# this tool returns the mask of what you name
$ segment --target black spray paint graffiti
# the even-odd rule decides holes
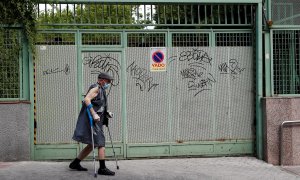
[[[189,80],[188,85],[188,90],[191,91],[195,91],[197,92],[193,95],[196,96],[203,91],[207,90],[211,90],[214,82],[215,83],[217,82],[211,73],[206,74],[208,75],[200,75],[198,79],[193,80]]]
[[[222,74],[229,74],[234,78],[232,79],[236,79],[238,76],[239,75],[245,70],[245,68],[241,68],[239,65],[238,61],[235,59],[230,59],[228,64],[227,62],[226,62],[219,64],[218,69],[221,75]]]
[[[195,97],[199,94],[204,91],[212,90],[213,86],[217,81],[213,74],[209,71],[212,67],[212,63],[213,59],[209,55],[208,53],[202,50],[197,49],[193,49],[189,51],[182,51],[179,56],[172,56],[168,58],[168,65],[177,60],[184,62],[188,62],[188,67],[180,70],[180,74],[183,79],[188,79],[188,91],[193,91]],[[230,74],[234,79],[241,75],[246,68],[241,68],[238,62],[238,60],[234,59],[230,59],[228,63],[223,63],[219,64],[218,69],[221,74]]]
[[[211,65],[212,59],[213,58],[209,57],[208,53],[202,50],[193,49],[192,51],[184,51],[180,53],[179,61],[189,61],[188,66],[188,68],[186,68],[180,71],[180,73],[183,79],[188,79],[188,91],[193,91],[195,96],[204,91],[211,90],[213,85],[216,81],[214,77],[211,73],[207,72],[208,67],[212,66]]]
[[[43,75],[47,75],[54,74],[62,72],[66,73],[64,74],[66,75],[70,74],[70,67],[67,63],[65,66],[66,67],[60,68],[61,67],[54,68],[50,68],[43,71]]]
[[[202,50],[197,49],[193,49],[190,51],[184,51],[180,53],[179,61],[188,61],[189,63],[188,65],[192,67],[199,67],[204,69],[205,70],[206,70],[205,65],[207,65],[207,64],[211,66],[211,63],[212,59],[213,58],[209,57],[208,53]]]
[[[140,88],[140,91],[144,91],[146,90],[148,92],[153,89],[154,90],[159,84],[153,82],[154,80],[152,79],[154,78],[149,75],[147,70],[138,66],[135,62],[132,62],[127,68],[127,73],[129,73],[132,78],[133,79],[135,80],[135,84]]]
[[[97,75],[102,72],[106,72],[110,74],[114,79],[111,84],[111,86],[108,90],[107,96],[108,95],[109,95],[113,86],[118,86],[120,82],[120,76],[119,74],[120,64],[118,60],[110,56],[112,55],[108,54],[102,55],[104,54],[100,55],[96,55],[95,57],[90,56],[86,57],[83,58],[83,65],[86,66],[91,69],[91,74],[93,74]]]
[[[114,79],[113,83],[112,81],[112,86],[116,86],[119,85],[120,81],[120,77],[119,73],[120,69],[120,64],[118,60],[110,56],[110,54],[107,54],[103,55],[98,55],[94,57],[90,56],[86,57],[83,58],[83,65],[87,66],[92,69],[91,74],[98,74],[101,72],[106,72],[112,75]]]

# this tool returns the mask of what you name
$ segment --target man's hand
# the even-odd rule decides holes
[[[96,113],[94,113],[93,116],[94,121],[96,122],[100,121],[100,118],[98,114]]]

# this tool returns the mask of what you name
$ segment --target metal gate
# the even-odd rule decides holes
[[[104,71],[113,75],[115,79],[109,92],[109,107],[116,115],[110,124],[117,155],[121,158],[163,156],[196,155],[253,154],[254,132],[253,131],[255,99],[254,78],[253,36],[251,30],[193,30],[189,31],[171,30],[128,30],[108,32],[99,30],[95,31],[79,30],[81,31],[57,32],[40,32],[40,40],[37,46],[38,56],[35,66],[35,159],[67,159],[75,157],[83,146],[71,140],[82,100],[90,84],[96,82],[97,73]],[[151,47],[166,48],[167,72],[153,72],[149,70],[151,58]],[[109,142],[107,148],[108,156],[112,155]]]

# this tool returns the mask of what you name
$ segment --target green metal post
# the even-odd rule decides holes
[[[271,68],[272,70],[272,65],[271,58],[272,60],[271,46],[270,33],[267,29],[265,32],[265,37],[264,35],[265,41],[265,91],[266,97],[270,97],[272,94],[272,73]]]
[[[256,10],[256,145],[257,155],[258,159],[263,159],[263,129],[262,124],[263,126],[262,117],[262,101],[261,103],[262,95],[263,82],[262,80],[263,76],[262,67],[263,69],[262,60],[262,31],[262,18],[263,20],[262,14],[263,6],[262,8],[262,3],[258,3]]]
[[[272,94],[272,53],[271,38],[270,29],[268,28],[265,29],[265,34],[264,39],[265,37],[265,43],[264,47],[265,51],[265,91],[266,97],[270,97]],[[271,14],[271,10],[270,1],[268,0],[266,2],[265,8],[266,10],[266,19],[269,20],[270,20]]]
[[[123,157],[126,158],[127,158],[127,144],[128,140],[127,123],[127,108],[126,101],[127,103],[126,96],[126,85],[127,81],[126,74],[126,66],[127,68],[126,62],[126,58],[127,40],[127,34],[124,30],[122,34],[123,39],[122,44],[124,49],[125,49],[122,54],[121,69],[121,74],[122,98],[122,108],[121,114],[122,118],[122,131],[123,149]]]
[[[29,64],[28,58],[29,60],[28,53],[28,42],[26,37],[24,33],[22,31],[22,47],[23,45],[21,59],[22,61],[19,63],[22,64],[22,69],[20,69],[20,74],[22,74],[20,81],[22,81],[22,83],[20,83],[20,90],[24,90],[22,91],[24,92],[19,94],[24,96],[19,97],[22,98],[25,100],[29,100],[30,96],[29,85],[29,71],[30,71],[28,62]],[[23,74],[21,73],[22,71],[23,69]]]
[[[28,71],[29,73],[27,79],[28,77],[29,83],[29,91],[30,109],[29,123],[30,139],[30,159],[33,160],[34,160],[35,155],[34,138],[34,60],[32,54],[31,49],[28,49],[27,54],[28,59],[24,59],[24,61],[28,61]],[[26,40],[27,42],[27,39]]]

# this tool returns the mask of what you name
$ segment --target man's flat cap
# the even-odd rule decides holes
[[[113,80],[113,77],[111,76],[107,73],[101,73],[98,75],[98,79],[104,79]]]

